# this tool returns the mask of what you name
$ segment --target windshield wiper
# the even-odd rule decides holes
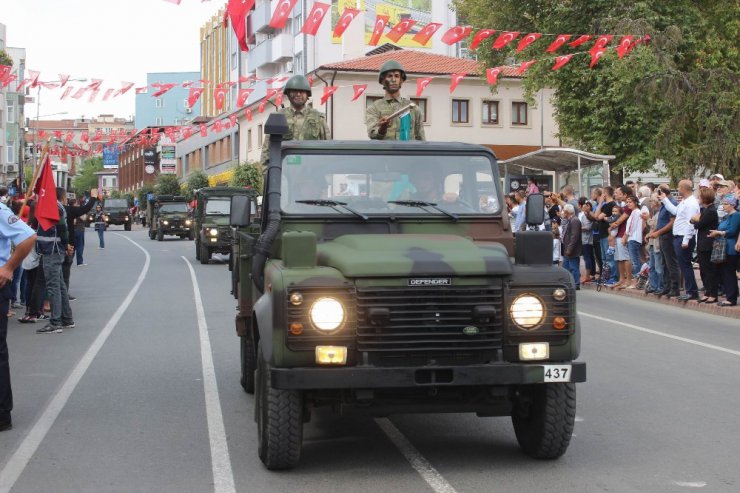
[[[456,221],[460,218],[458,215],[437,206],[437,203],[431,202],[411,200],[394,200],[392,201],[388,201],[389,204],[393,204],[404,205],[404,206],[424,208],[428,207],[443,213],[444,214]]]
[[[340,206],[345,209],[367,222],[368,216],[348,206],[346,202],[341,202],[332,200],[324,199],[312,199],[310,200],[297,200],[294,202],[303,204],[312,205],[331,207],[338,212],[342,212],[336,207]]]

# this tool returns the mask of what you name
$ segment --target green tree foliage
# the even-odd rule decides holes
[[[201,170],[197,170],[189,175],[186,183],[190,198],[193,196],[195,191],[201,188],[209,187],[208,175]]]
[[[263,176],[262,167],[259,163],[253,162],[243,162],[236,167],[230,181],[230,186],[241,187],[251,187],[261,192],[263,188]]]
[[[147,194],[155,192],[154,185],[146,183],[137,191],[137,195],[139,199],[139,207],[146,208],[147,200]]]
[[[13,61],[12,59],[5,50],[0,50],[0,65],[11,66],[13,66]]]
[[[738,47],[740,21],[736,0],[673,0],[618,2],[603,0],[456,0],[457,12],[471,25],[527,32],[575,34],[629,33],[637,37],[649,35],[652,42],[640,45],[620,61],[613,48],[620,39],[617,35],[595,69],[589,69],[590,55],[576,55],[563,69],[553,72],[554,56],[545,55],[544,50],[554,37],[546,36],[519,53],[515,52],[517,41],[500,51],[490,50],[490,42],[476,51],[482,68],[534,59],[539,60],[525,75],[525,86],[530,103],[536,101],[537,91],[549,86],[556,92],[553,101],[561,138],[565,144],[596,152],[617,155],[617,167],[629,171],[649,169],[658,157],[665,160],[671,178],[676,179],[706,170],[732,175],[738,174],[740,141]],[[574,49],[563,46],[556,55],[587,51],[592,42]]]
[[[97,156],[84,160],[81,167],[78,171],[72,184],[72,188],[77,196],[82,196],[84,192],[88,192],[98,186],[98,177],[95,173],[103,170],[103,162],[101,156]]]
[[[155,193],[158,195],[179,195],[181,191],[179,182],[177,176],[173,174],[160,174],[157,178],[154,187]]]

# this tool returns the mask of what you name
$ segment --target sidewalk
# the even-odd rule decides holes
[[[626,289],[618,290],[603,286],[599,294],[624,296],[643,299],[643,300],[702,312],[738,319],[740,319],[740,305],[732,307],[720,307],[716,304],[706,304],[695,301],[681,301],[675,298],[668,298],[664,296],[658,296],[651,294],[647,294],[644,290],[632,289]],[[596,282],[588,282],[590,283],[581,284],[581,288],[596,291]],[[701,286],[701,282],[698,269],[693,269],[697,278],[697,285]],[[720,296],[720,300],[724,299]]]

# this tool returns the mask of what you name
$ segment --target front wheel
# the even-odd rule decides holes
[[[131,231],[131,223],[128,223],[124,224],[124,227],[125,231]]]
[[[246,393],[250,394],[254,394],[255,390],[255,374],[256,366],[254,344],[250,336],[240,337],[241,378],[240,383]]]
[[[157,230],[156,237],[157,241],[163,241],[164,237],[164,234],[162,230]]]
[[[206,246],[202,243],[201,242],[200,249],[199,259],[202,265],[203,264],[208,264],[210,260],[211,254],[207,246]]]
[[[196,242],[195,255],[196,260],[200,260],[200,246],[198,242]]]
[[[257,385],[255,398],[256,414],[258,429],[258,446],[259,456],[264,465],[270,470],[290,469],[296,466],[300,459],[302,444],[303,420],[303,394],[299,391],[274,389],[271,385],[268,372],[269,366],[264,360],[260,341],[258,345],[256,381]]]
[[[552,383],[550,384],[541,384],[525,385],[518,388],[515,395],[512,412],[512,420],[516,436],[521,449],[528,455],[537,459],[555,459],[563,455],[567,449],[573,432],[576,410],[576,396],[575,383]]]

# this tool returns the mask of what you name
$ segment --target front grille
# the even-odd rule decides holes
[[[357,288],[357,335],[358,351],[365,354],[366,362],[380,364],[422,364],[432,361],[441,364],[486,362],[491,360],[502,346],[503,330],[503,292],[500,282],[496,285],[478,286],[391,288]],[[477,307],[494,307],[496,315],[488,319],[476,318],[473,311]],[[372,313],[388,314],[387,319],[381,320],[373,319]]]

